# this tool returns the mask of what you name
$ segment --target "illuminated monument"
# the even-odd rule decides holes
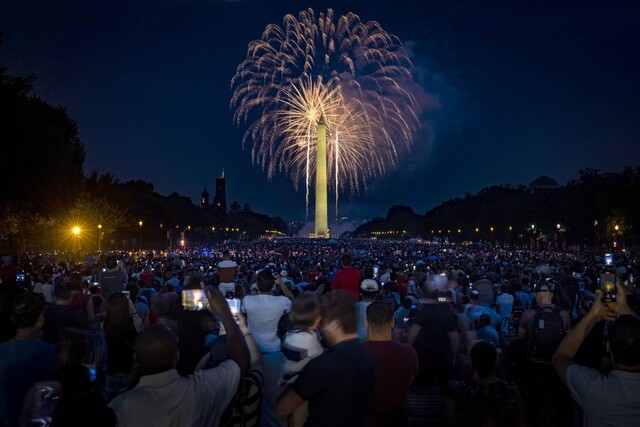
[[[326,127],[323,115],[321,116],[317,128],[316,164],[315,205],[315,237],[320,238],[329,238],[328,221],[327,194],[327,163],[326,140]]]

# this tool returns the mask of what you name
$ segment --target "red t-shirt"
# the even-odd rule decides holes
[[[365,427],[380,427],[384,426],[385,415],[402,408],[407,408],[407,397],[409,389],[418,372],[418,354],[410,345],[391,341],[367,341],[362,344],[365,351],[369,353],[376,363],[376,381],[370,405],[366,416]]]
[[[359,299],[359,288],[362,278],[360,271],[352,267],[345,267],[336,273],[332,282],[331,287],[332,290],[343,290],[348,292],[353,295],[356,301]]]

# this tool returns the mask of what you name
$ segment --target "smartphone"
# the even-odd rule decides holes
[[[17,282],[24,282],[25,280],[25,274],[17,274],[16,277]]]
[[[600,274],[600,287],[603,293],[603,301],[608,302],[616,302],[616,274],[612,272],[606,272]]]
[[[609,253],[605,254],[605,265],[608,266],[612,266],[613,264],[613,255],[612,253]]]
[[[205,293],[203,289],[192,289],[188,290],[182,290],[182,306],[184,310],[189,311],[203,311],[209,309],[209,302]]]
[[[373,276],[374,278],[378,278],[379,272],[379,267],[377,266],[373,266]]]
[[[241,300],[237,299],[227,299],[228,304],[231,312],[237,324],[239,324],[239,318],[241,307]]]

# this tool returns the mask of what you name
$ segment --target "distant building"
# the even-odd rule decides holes
[[[204,208],[208,207],[209,203],[209,193],[208,193],[206,185],[205,186],[203,191],[201,194],[201,207]]]
[[[227,213],[226,194],[226,181],[224,175],[224,171],[223,169],[221,177],[216,179],[216,192],[213,201],[213,209],[216,214],[220,214],[222,217],[225,217]]]

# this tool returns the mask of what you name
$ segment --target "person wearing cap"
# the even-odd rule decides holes
[[[360,292],[363,299],[356,304],[358,311],[358,339],[362,342],[366,341],[368,337],[366,317],[366,311],[368,306],[374,301],[380,290],[377,280],[369,278],[362,281],[360,287]]]
[[[535,300],[534,306],[523,313],[518,332],[519,339],[527,341],[530,354],[526,365],[527,379],[529,417],[534,425],[555,421],[560,425],[568,425],[570,418],[570,398],[567,388],[560,382],[551,365],[551,354],[547,360],[533,357],[536,343],[541,343],[550,336],[541,332],[549,331],[554,332],[543,320],[537,320],[541,312],[552,312],[557,311],[562,321],[562,330],[556,335],[559,339],[561,333],[565,333],[571,329],[571,317],[565,309],[557,309],[552,302],[554,289],[546,280],[540,279],[534,286]],[[545,394],[552,397],[549,405],[545,404]],[[554,419],[542,419],[541,414],[541,408],[544,412],[545,417]],[[536,338],[539,334],[541,338]]]
[[[292,279],[289,278],[288,275],[287,271],[283,269],[279,273],[280,280],[281,280],[283,284],[287,286],[291,291],[294,289],[295,285]]]

